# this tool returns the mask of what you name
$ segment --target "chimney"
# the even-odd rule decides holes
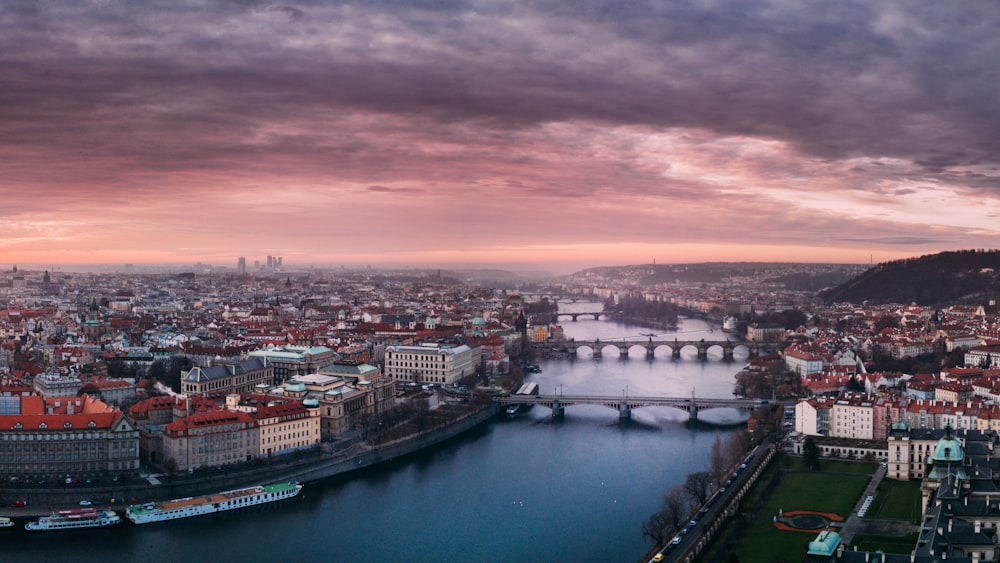
[[[979,533],[981,532],[981,523],[979,520],[975,520],[974,523],[974,532],[978,534]]]
[[[949,515],[948,522],[948,532],[951,533],[952,531],[953,518],[950,516]]]

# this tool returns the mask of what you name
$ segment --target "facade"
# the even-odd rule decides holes
[[[979,346],[969,349],[964,356],[964,362],[966,367],[976,367],[991,368],[1000,367],[1000,346]]]
[[[259,384],[273,385],[275,377],[273,368],[260,359],[253,357],[238,363],[222,363],[207,367],[195,367],[188,371],[182,373],[182,393],[187,395],[213,393],[250,392]]]
[[[321,439],[328,440],[345,431],[359,427],[369,420],[375,420],[380,413],[387,412],[395,406],[395,384],[392,379],[378,375],[377,370],[374,379],[360,379],[353,382],[346,377],[329,375],[325,373],[294,377],[286,383],[285,394],[295,394],[293,385],[301,385],[305,391],[298,391],[303,396],[317,401],[319,406]]]
[[[53,397],[76,397],[82,386],[82,382],[78,378],[63,376],[57,373],[43,373],[34,377],[32,383],[34,388],[41,396],[46,398]]]
[[[835,399],[822,397],[816,397],[800,400],[797,404],[795,410],[795,431],[801,434],[813,436],[829,436],[829,413]]]
[[[89,396],[45,399],[36,395],[3,397],[3,412],[0,416],[0,473],[11,478],[61,481],[68,476],[75,478],[99,478],[122,475],[129,476],[136,474],[139,468],[139,434],[119,410]]]
[[[480,361],[478,348],[472,349],[465,345],[455,346],[445,346],[434,344],[424,344],[416,346],[387,346],[385,354],[385,376],[396,380],[424,384],[428,383],[452,385],[463,378],[475,374]]]
[[[259,454],[259,435],[256,420],[246,413],[237,411],[217,410],[206,412],[198,412],[171,422],[164,427],[162,448],[165,466],[180,472],[205,467],[212,467],[244,462],[251,460]]]
[[[784,351],[784,358],[786,367],[790,370],[800,375],[806,375],[822,372],[825,364],[823,356],[807,350],[801,349],[797,347],[790,347]]]
[[[254,421],[259,434],[258,448],[255,457],[265,458],[318,447],[321,439],[319,409],[306,407],[302,401],[296,399],[247,394],[243,395],[231,394],[226,396],[226,411],[248,414]]]
[[[780,341],[784,337],[785,330],[781,325],[770,323],[754,323],[748,326],[747,336],[747,340],[751,342],[762,342],[767,343]]]
[[[830,411],[830,436],[834,437],[864,440],[874,440],[874,397],[867,394],[857,393],[843,393],[833,404]]]

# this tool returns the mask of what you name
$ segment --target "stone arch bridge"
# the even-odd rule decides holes
[[[732,360],[735,349],[744,348],[752,358],[770,350],[757,343],[723,341],[687,340],[655,340],[651,338],[645,341],[637,340],[620,341],[582,340],[552,341],[533,344],[535,348],[541,350],[549,350],[567,353],[573,355],[581,348],[589,348],[593,353],[594,359],[602,359],[604,349],[610,346],[618,349],[620,358],[626,361],[629,357],[629,351],[636,346],[644,349],[646,359],[654,359],[656,348],[665,347],[670,348],[672,357],[676,359],[681,357],[681,351],[686,348],[696,349],[698,358],[704,360],[708,359],[708,351],[713,348],[721,350],[723,359]]]
[[[733,408],[748,411],[770,404],[769,401],[753,399],[709,399],[705,398],[617,396],[559,395],[513,395],[494,398],[496,402],[503,405],[525,404],[546,406],[551,409],[553,418],[563,417],[565,407],[579,404],[602,405],[619,411],[619,419],[630,419],[632,409],[649,406],[667,406],[687,411],[692,419],[697,419],[699,411],[718,408]]]

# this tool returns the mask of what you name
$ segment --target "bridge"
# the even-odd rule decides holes
[[[597,311],[595,312],[563,312],[553,313],[553,320],[557,320],[561,317],[565,317],[567,316],[571,317],[573,322],[577,321],[579,317],[583,316],[585,317],[589,316],[596,320],[600,320],[601,316],[606,316],[611,314],[605,311]]]
[[[519,404],[541,405],[552,409],[552,418],[562,418],[565,407],[579,404],[602,405],[619,411],[619,419],[630,419],[632,409],[650,406],[666,406],[686,410],[692,419],[697,419],[698,412],[708,409],[721,408],[733,408],[748,411],[770,404],[769,401],[754,399],[722,399],[667,397],[601,396],[573,395],[518,395],[495,398],[496,403],[508,405]]]
[[[550,350],[574,354],[581,348],[587,348],[593,351],[593,359],[602,359],[604,349],[610,346],[618,349],[620,359],[625,360],[629,359],[629,351],[634,347],[642,347],[645,351],[645,356],[648,361],[654,359],[656,349],[660,347],[670,348],[673,359],[680,359],[683,348],[695,348],[699,359],[704,360],[708,359],[708,351],[713,348],[721,350],[723,359],[732,360],[735,349],[743,347],[751,358],[769,350],[767,346],[760,343],[746,342],[691,340],[653,340],[651,336],[647,341],[637,340],[594,341],[578,340],[552,341],[533,343],[533,347],[539,350]]]

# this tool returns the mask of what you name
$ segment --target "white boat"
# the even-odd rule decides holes
[[[55,511],[49,516],[42,516],[37,521],[25,523],[25,529],[29,531],[54,531],[114,526],[121,522],[121,518],[112,510],[99,510],[92,508],[84,508]]]
[[[128,506],[125,512],[125,517],[135,524],[142,524],[191,517],[258,505],[294,497],[301,491],[303,485],[293,482],[283,482],[266,485],[260,485],[198,497],[190,497],[161,502],[153,502]]]
[[[6,517],[0,517],[0,528],[5,528],[14,526],[14,523],[10,518]]]

